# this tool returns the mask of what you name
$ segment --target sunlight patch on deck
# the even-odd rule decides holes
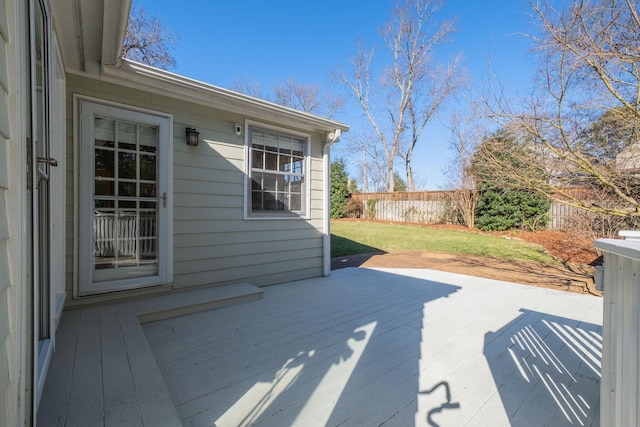
[[[304,360],[314,356],[313,351],[307,352],[300,352],[297,357],[288,359],[280,369],[276,372],[272,381],[266,382],[258,382],[227,411],[215,422],[215,426],[248,426],[254,424],[264,412],[277,398],[295,382],[304,367]]]
[[[368,344],[378,322],[375,321],[353,330],[354,334],[347,342],[349,353],[341,356],[328,370],[308,399],[294,422],[295,425],[303,425],[310,420],[316,425],[324,425],[328,421],[334,406],[339,401],[340,397]],[[250,389],[227,411],[215,422],[215,426],[250,426],[257,422],[262,414],[277,400],[280,395],[292,387],[301,374],[306,362],[315,356],[315,349],[304,352],[300,352],[297,357],[288,359],[284,364],[275,374],[273,380],[266,382],[258,382]]]
[[[356,367],[369,342],[374,330],[377,325],[377,320],[354,330],[355,337],[349,338],[347,343],[352,352],[350,357],[341,358],[338,362],[330,367],[316,388],[295,420],[294,424],[305,425],[305,420],[311,420],[318,425],[326,425],[336,404],[340,399],[345,387]],[[327,396],[331,396],[330,403],[330,407],[326,406]]]

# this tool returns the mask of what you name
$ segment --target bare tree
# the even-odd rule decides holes
[[[461,71],[461,55],[456,56],[451,63],[444,65],[433,63],[433,51],[435,47],[446,42],[455,29],[454,21],[450,20],[437,24],[434,15],[442,6],[442,1],[417,0],[399,5],[394,9],[392,18],[383,31],[385,42],[394,59],[393,70],[391,74],[394,86],[401,92],[406,91],[408,118],[406,126],[409,134],[403,141],[399,151],[404,163],[409,191],[415,190],[415,181],[411,165],[413,151],[421,137],[426,126],[440,109],[443,103],[447,100],[464,85],[465,79]]]
[[[321,86],[317,84],[304,84],[299,82],[292,78],[287,78],[284,82],[277,84],[274,89],[274,102],[284,106],[334,119],[335,114],[340,111],[344,104],[344,100],[327,92],[323,92]]]
[[[359,104],[375,133],[385,155],[386,161],[387,191],[394,191],[394,165],[397,157],[404,159],[409,189],[415,190],[415,182],[411,166],[412,155],[426,125],[430,121],[446,99],[458,89],[462,83],[459,72],[459,57],[446,67],[440,67],[433,63],[434,48],[444,43],[454,31],[454,21],[450,20],[438,23],[434,14],[443,6],[440,0],[406,0],[394,7],[390,21],[382,28],[382,37],[389,52],[391,60],[380,79],[373,82],[371,68],[375,50],[368,50],[359,44],[357,53],[350,61],[350,73],[340,70],[336,79],[347,88]]]
[[[250,81],[251,80],[245,79],[237,78],[234,85],[233,90],[256,98],[263,98],[263,94],[261,86]]]
[[[157,17],[153,16],[149,17],[146,12],[143,6],[138,3],[132,6],[125,36],[124,45],[122,49],[122,57],[163,69],[171,69],[175,68],[177,64],[175,59],[169,51],[176,46],[178,37],[169,29],[164,26]]]
[[[365,50],[363,46],[359,43],[357,54],[349,61],[352,69],[352,75],[341,69],[336,78],[351,91],[361,107],[372,128],[376,138],[376,146],[380,144],[384,153],[386,187],[386,191],[393,191],[394,185],[394,165],[399,149],[404,130],[404,117],[407,107],[407,100],[403,97],[399,102],[397,115],[392,113],[387,116],[391,132],[382,127],[384,123],[376,117],[384,114],[375,110],[378,103],[371,99],[377,95],[377,90],[372,94],[370,69],[374,54],[374,50]],[[361,147],[365,150],[371,147],[369,142]]]
[[[451,202],[459,214],[461,220],[465,226],[472,229],[475,225],[475,212],[479,197],[479,193],[471,164],[478,143],[483,140],[485,130],[470,117],[461,117],[455,114],[452,116],[450,149],[455,153],[445,172],[447,176],[447,184],[450,190],[448,194]]]
[[[349,142],[338,147],[339,150],[352,158],[356,167],[357,175],[362,184],[362,192],[379,191],[385,191],[387,182],[387,171],[385,157],[380,144],[378,144],[376,136],[366,129],[356,132],[349,132]]]
[[[311,83],[307,84],[301,83],[292,78],[288,78],[282,82],[277,83],[274,87],[272,96],[264,96],[260,86],[247,80],[237,79],[233,89],[238,92],[246,94],[254,97],[268,100],[277,104],[298,110],[330,118],[334,118],[337,113],[339,113],[344,105],[344,99],[323,90],[319,84]]]
[[[640,126],[640,20],[635,2],[631,0],[575,0],[558,11],[550,5],[531,1],[534,17],[540,25],[541,35],[533,36],[541,67],[534,87],[535,93],[520,107],[507,103],[497,90],[487,103],[489,114],[517,139],[527,157],[518,163],[524,165],[534,161],[537,167],[510,168],[497,156],[487,156],[486,163],[504,186],[515,186],[539,192],[554,200],[596,213],[625,217],[640,217],[640,158],[629,153],[640,153],[637,132]],[[592,188],[595,193],[609,195],[597,201],[581,198],[566,189],[577,185]]]

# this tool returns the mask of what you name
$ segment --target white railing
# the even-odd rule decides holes
[[[94,241],[94,257],[116,257],[116,250],[119,257],[133,257],[137,258],[156,255],[156,232],[155,228],[156,222],[156,216],[152,214],[121,214],[117,215],[96,212],[93,219]]]
[[[640,235],[637,231],[629,233],[620,233],[628,240],[606,239],[597,240],[594,245],[604,253],[604,267],[603,290],[604,302],[601,398],[601,425],[611,427],[640,426],[640,400],[639,383],[640,359],[638,354],[640,349],[640,241],[632,239]]]

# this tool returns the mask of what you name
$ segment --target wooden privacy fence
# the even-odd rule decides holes
[[[549,221],[548,222],[548,228],[551,230],[567,230],[571,224],[575,221],[576,216],[582,211],[578,208],[557,202],[552,202],[548,214]]]
[[[457,222],[457,217],[452,200],[453,191],[423,191],[419,192],[401,192],[385,193],[381,192],[353,194],[350,200],[362,202],[362,211],[358,214],[364,218],[398,222],[406,222],[430,224],[444,224]],[[581,210],[558,202],[552,202],[548,213],[549,219],[548,228],[552,230],[566,230]],[[576,188],[571,190],[572,194],[587,198],[591,195],[586,189]]]
[[[352,200],[363,202],[362,217],[372,219],[380,219],[390,221],[422,223],[432,224],[452,222],[447,217],[452,211],[448,202],[448,194],[444,191],[431,191],[427,192],[406,192],[384,193],[365,193],[352,195]]]

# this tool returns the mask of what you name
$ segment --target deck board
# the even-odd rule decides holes
[[[147,343],[140,324],[136,315],[128,313],[119,314],[123,338],[127,349],[128,361],[137,396],[136,400],[141,412],[142,424],[147,426],[170,427],[175,425],[177,416],[176,412],[155,360]]]
[[[132,374],[130,369],[122,369],[122,366],[129,366],[129,360],[126,345],[121,330],[120,319],[117,313],[105,313],[100,318],[100,333],[102,352],[102,365],[105,415],[104,425],[136,426],[142,424],[142,418],[136,396],[136,389]]]
[[[81,314],[76,346],[75,359],[73,366],[72,381],[67,408],[66,423],[70,425],[98,425],[103,423],[103,398],[102,375],[101,369],[96,369],[96,362],[100,363],[102,359],[99,329],[99,314],[95,312],[83,312]]]
[[[38,414],[39,418],[48,420],[48,425],[53,426],[63,426],[66,418],[76,352],[76,345],[81,315],[79,311],[66,313],[62,318],[58,329],[66,331],[66,334],[61,334],[56,337],[55,350],[57,357],[53,358],[48,372]]]

